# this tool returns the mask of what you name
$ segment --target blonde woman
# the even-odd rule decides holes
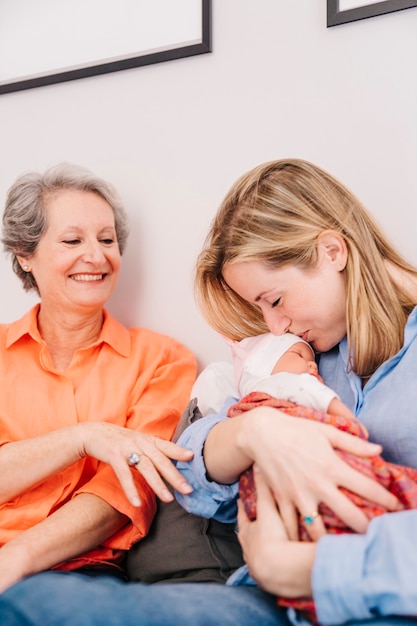
[[[258,470],[258,520],[250,523],[242,510],[239,515],[239,535],[250,572],[262,588],[274,594],[295,597],[314,595],[320,623],[331,624],[383,615],[417,615],[417,586],[413,583],[417,562],[413,549],[417,512],[395,512],[371,523],[338,487],[343,487],[394,512],[400,508],[395,497],[339,459],[334,448],[369,457],[382,451],[385,460],[417,467],[417,387],[414,382],[417,352],[417,269],[397,252],[356,197],[328,173],[306,161],[289,159],[262,164],[241,177],[231,188],[215,218],[197,263],[196,292],[202,310],[211,327],[234,341],[269,330],[277,336],[290,331],[311,344],[318,355],[320,374],[368,429],[371,443],[366,443],[332,427],[290,418],[269,407],[257,408],[231,420],[224,417],[232,398],[221,415],[208,417],[188,429],[178,443],[194,449],[194,462],[177,464],[195,487],[193,495],[178,498],[188,510],[230,522],[237,478],[254,461]],[[327,504],[350,527],[363,535],[327,536],[317,509],[320,502]],[[318,544],[299,543],[296,526],[297,512],[304,518],[309,534]]]

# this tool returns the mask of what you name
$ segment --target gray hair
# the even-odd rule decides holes
[[[11,254],[13,270],[21,280],[26,291],[34,289],[39,293],[38,287],[32,272],[24,272],[16,256],[28,257],[33,255],[48,226],[45,199],[52,193],[63,190],[89,191],[97,194],[107,201],[114,213],[116,234],[120,252],[122,255],[126,245],[128,233],[127,217],[120,198],[114,187],[104,180],[96,176],[86,168],[68,163],[60,163],[48,169],[42,174],[35,172],[25,173],[19,176],[8,192],[3,217],[3,234],[2,241],[5,252]]]

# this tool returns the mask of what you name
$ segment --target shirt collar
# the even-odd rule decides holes
[[[123,356],[129,357],[131,348],[131,340],[129,330],[114,318],[104,308],[103,315],[103,324],[99,338],[91,346],[97,345],[103,342],[108,344],[117,352]],[[35,341],[39,343],[43,342],[38,329],[37,320],[40,304],[38,303],[31,309],[20,319],[10,324],[7,334],[6,344],[6,348],[8,348],[25,336],[28,335]]]
[[[417,334],[417,307],[415,307],[409,316],[407,323],[405,327],[404,338],[404,347],[408,347],[412,341],[413,341]]]
[[[129,330],[112,316],[110,314],[105,308],[103,311],[104,319],[101,333],[99,338],[96,343],[104,342],[111,346],[115,351],[126,357],[130,356],[131,348],[131,339]]]

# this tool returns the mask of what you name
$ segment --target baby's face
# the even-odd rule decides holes
[[[315,363],[313,350],[305,343],[300,341],[292,345],[282,356],[275,365],[272,374],[280,372],[287,372],[299,374],[304,373],[309,373],[313,375],[317,375],[317,364]]]

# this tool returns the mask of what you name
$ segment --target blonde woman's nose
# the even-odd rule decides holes
[[[291,324],[291,319],[287,316],[281,313],[274,309],[266,310],[264,308],[263,313],[264,319],[271,333],[278,335],[281,335],[287,332]]]

